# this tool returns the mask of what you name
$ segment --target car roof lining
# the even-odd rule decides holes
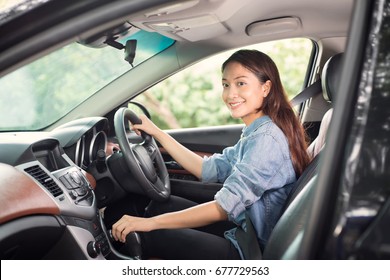
[[[221,44],[231,48],[238,47],[238,41],[247,46],[254,41],[269,41],[281,38],[281,33],[285,33],[284,37],[306,37],[318,40],[325,37],[345,36],[348,31],[350,17],[353,5],[353,0],[340,1],[336,0],[323,1],[301,0],[283,2],[284,6],[283,12],[279,12],[280,1],[259,0],[255,1],[243,0],[239,1],[233,0],[216,0],[212,1],[175,1],[177,7],[182,3],[183,9],[173,12],[165,11],[163,5],[154,13],[149,10],[132,15],[129,20],[133,25],[146,30],[160,32],[164,35],[180,41],[184,40],[193,41],[204,39],[210,40],[215,44]],[[274,26],[274,32],[260,35],[254,38],[242,31],[255,22],[264,21],[268,23],[287,17],[297,19],[300,23],[294,29],[283,32],[285,25]],[[189,2],[193,4],[186,7],[184,5]],[[173,4],[167,4],[168,9]],[[290,11],[287,15],[285,11]]]
[[[92,35],[91,29],[98,33],[111,26],[116,26],[122,22],[128,21],[137,27],[151,31],[151,23],[162,23],[169,24],[173,22],[184,22],[184,29],[177,32],[166,32],[160,31],[162,35],[170,36],[179,41],[200,41],[207,39],[208,45],[222,46],[226,49],[236,48],[246,45],[279,39],[295,37],[305,37],[317,41],[323,38],[329,37],[346,36],[349,26],[349,20],[354,1],[350,0],[339,1],[335,0],[329,0],[325,2],[318,0],[300,0],[283,2],[284,7],[283,12],[279,12],[280,1],[273,1],[259,0],[255,1],[243,0],[239,1],[233,0],[209,0],[205,1],[192,0],[188,1],[157,1],[161,5],[146,9],[141,9],[138,1],[123,3],[117,0],[111,4],[110,9],[99,6],[82,17],[77,17],[77,12],[73,12],[72,25],[68,19],[53,25],[51,29],[42,33],[31,34],[31,39],[21,45],[14,46],[11,50],[1,49],[0,58],[0,72],[8,65],[15,65],[15,61],[8,61],[18,56],[23,60],[33,54],[37,57],[44,54],[43,50],[49,45],[59,47],[70,40],[76,41],[78,36],[85,34]],[[302,24],[292,31],[281,33],[276,32],[259,36],[249,36],[244,32],[249,25],[255,22],[279,18],[292,17],[299,19]],[[153,11],[167,7],[174,7],[179,3],[184,3],[186,9],[153,15]],[[208,25],[192,27],[198,23],[193,17],[209,18]],[[20,41],[9,30],[3,34],[13,35],[15,42]],[[14,32],[19,36],[23,36],[23,32]],[[131,9],[137,12],[130,13]],[[221,35],[216,37],[216,32]],[[285,11],[290,11],[287,15]]]

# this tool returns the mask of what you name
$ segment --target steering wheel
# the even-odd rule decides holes
[[[125,128],[125,120],[129,121],[133,124],[141,124],[142,122],[136,114],[130,109],[124,107],[117,110],[114,117],[114,122],[115,132],[125,161],[128,168],[132,173],[148,197],[153,200],[160,201],[164,201],[168,199],[170,195],[170,182],[169,175],[160,151],[153,137],[150,135],[142,131],[140,136],[143,138],[143,142],[139,144],[131,144],[129,143]]]

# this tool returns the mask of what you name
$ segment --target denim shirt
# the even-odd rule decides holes
[[[251,123],[248,127],[244,127],[241,137],[236,145],[224,149],[222,153],[203,158],[202,177],[202,182],[218,182],[223,183],[223,187],[215,196],[216,201],[227,213],[229,219],[246,231],[245,213],[247,212],[255,228],[260,248],[263,250],[272,230],[280,216],[283,205],[291,188],[290,184],[296,181],[296,175],[292,163],[287,138],[278,126],[272,122],[269,116],[262,116]],[[235,228],[224,233],[225,237],[231,241],[239,251],[243,259],[243,255],[235,237]]]

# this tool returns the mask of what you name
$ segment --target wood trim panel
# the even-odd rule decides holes
[[[168,173],[171,174],[175,174],[192,175],[187,170],[181,169],[168,169]],[[196,151],[192,151],[203,158],[205,156],[212,156],[212,154],[210,153]],[[163,154],[169,154],[166,150],[165,148],[161,147],[159,149],[162,155]]]
[[[0,163],[0,224],[4,223],[13,219],[29,215],[38,214],[47,214],[56,215],[60,214],[60,210],[53,199],[31,178],[11,165]]]
[[[181,174],[186,175],[190,175],[192,174],[187,171],[188,170],[182,169],[167,169],[168,173],[173,174]]]

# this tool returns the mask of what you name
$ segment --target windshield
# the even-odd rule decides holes
[[[0,131],[39,130],[55,122],[64,116],[81,103],[103,87],[133,67],[124,58],[124,51],[113,47],[93,48],[77,43],[73,43],[35,61],[0,79]],[[173,40],[152,32],[138,31],[120,42],[122,43],[130,39],[137,39],[137,46],[135,58],[132,64],[134,67],[173,44]]]

